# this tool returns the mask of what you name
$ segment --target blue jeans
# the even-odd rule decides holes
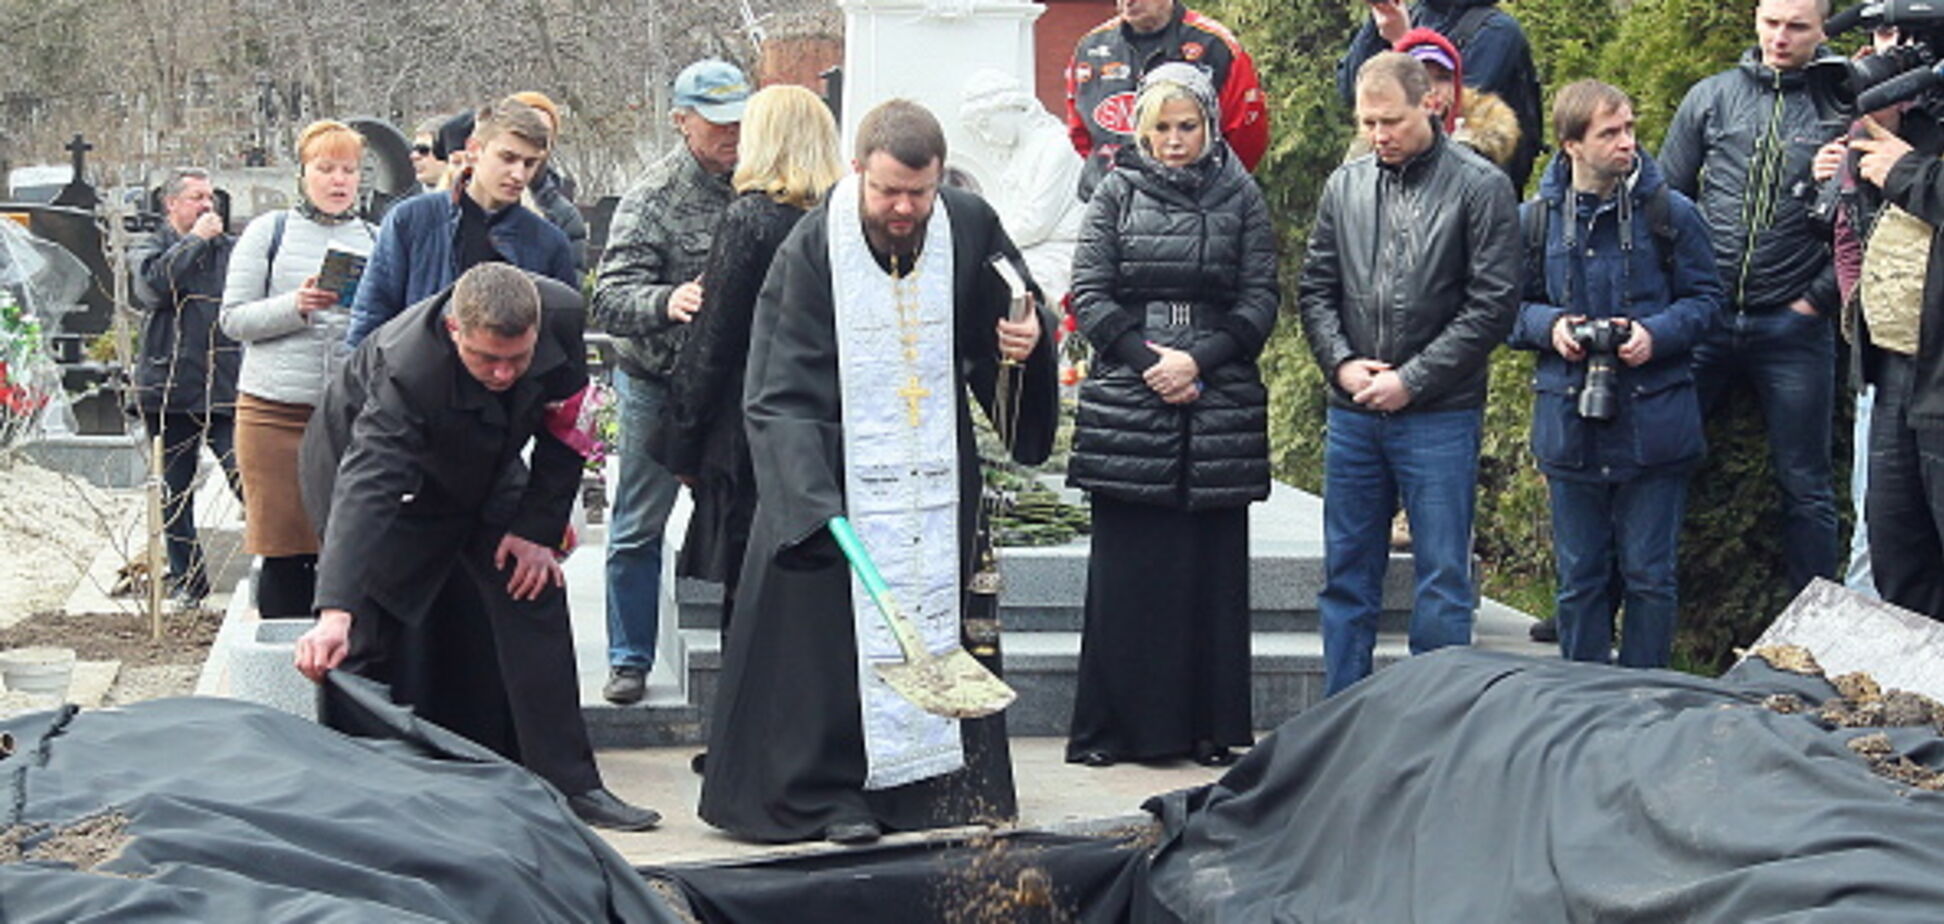
[[[1333,407],[1328,410],[1324,490],[1326,584],[1318,599],[1324,646],[1327,694],[1334,694],[1370,674],[1389,552],[1390,525],[1401,496],[1410,524],[1416,580],[1408,643],[1413,654],[1470,642],[1475,602],[1470,555],[1482,413],[1478,409],[1385,415]]]
[[[619,414],[618,476],[611,511],[605,560],[607,624],[610,666],[651,669],[655,658],[664,528],[680,487],[676,478],[648,454],[648,436],[660,423],[667,386],[618,369],[612,374]]]
[[[1831,428],[1835,387],[1835,347],[1833,326],[1826,318],[1812,318],[1782,307],[1762,313],[1731,313],[1694,348],[1693,361],[1698,396],[1705,414],[1717,406],[1733,378],[1746,378],[1755,390],[1766,425],[1771,463],[1784,505],[1783,549],[1791,595],[1815,577],[1835,578],[1837,571],[1838,523],[1833,489]]]
[[[1616,604],[1625,603],[1619,663],[1631,667],[1665,667],[1669,663],[1678,605],[1676,549],[1685,505],[1688,475],[1684,473],[1646,476],[1619,483],[1549,479],[1558,581],[1556,605],[1561,653],[1568,660],[1608,663],[1612,660],[1613,620]]]

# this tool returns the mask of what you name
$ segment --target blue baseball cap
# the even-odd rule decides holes
[[[674,83],[674,105],[689,108],[711,123],[724,124],[740,122],[751,90],[744,73],[734,65],[718,59],[706,59],[690,65],[679,74]]]

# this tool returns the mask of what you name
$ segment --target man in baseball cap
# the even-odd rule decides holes
[[[616,454],[619,469],[607,542],[606,587],[610,677],[603,694],[611,703],[637,703],[647,694],[646,679],[655,658],[663,531],[680,483],[648,453],[649,435],[659,422],[674,364],[702,298],[702,274],[716,225],[733,195],[729,180],[737,161],[739,125],[751,86],[741,70],[723,60],[705,59],[687,66],[674,80],[672,121],[684,140],[655,162],[621,200],[614,215],[590,306],[590,322],[614,337],[617,365],[614,382],[619,401],[620,433]]]

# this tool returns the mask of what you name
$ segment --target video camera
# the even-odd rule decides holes
[[[1859,25],[1873,29],[1884,26],[1896,27],[1904,43],[1878,53],[1838,63],[1812,65],[1822,71],[1832,97],[1838,106],[1852,114],[1872,112],[1918,97],[1944,83],[1944,63],[1939,60],[1939,48],[1944,45],[1944,3],[1939,0],[1874,0],[1845,9],[1828,19],[1824,31],[1831,38]]]

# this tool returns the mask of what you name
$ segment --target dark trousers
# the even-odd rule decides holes
[[[1734,379],[1746,379],[1754,388],[1765,421],[1771,464],[1784,503],[1784,556],[1792,595],[1816,577],[1836,577],[1838,527],[1832,472],[1832,418],[1834,406],[1836,352],[1832,324],[1825,318],[1805,316],[1785,307],[1761,312],[1737,312],[1729,314],[1692,352],[1697,391],[1704,413],[1712,413]]]
[[[1676,549],[1685,503],[1687,473],[1648,476],[1617,483],[1572,481],[1549,478],[1558,579],[1556,605],[1561,653],[1568,660],[1608,663],[1612,659],[1613,615],[1625,603],[1619,663],[1631,667],[1666,667],[1670,661],[1677,611]]]
[[[285,556],[262,556],[257,577],[257,604],[261,618],[304,618],[313,615],[313,605],[317,556],[312,554]]]
[[[1915,381],[1915,364],[1913,358],[1882,353],[1869,442],[1869,470],[1866,506],[1872,571],[1880,596],[1894,604],[1944,621],[1944,429],[1911,427],[1908,417]]]
[[[194,517],[193,487],[203,445],[206,441],[217,458],[233,493],[241,499],[241,485],[234,454],[234,417],[230,415],[144,410],[141,415],[149,435],[162,437],[163,446],[163,512],[165,541],[169,565],[167,579],[171,590],[182,590],[196,597],[206,596],[210,589],[206,563],[199,543]]]
[[[470,542],[446,576],[434,602],[421,620],[409,624],[372,603],[353,615],[349,655],[340,668],[388,685],[394,701],[412,707],[419,716],[464,736],[528,768],[567,795],[579,794],[602,786],[583,717],[565,591],[551,586],[534,601],[516,601],[506,593],[509,572],[492,566],[497,534]],[[358,730],[340,725],[325,699],[324,723],[349,734]]]

